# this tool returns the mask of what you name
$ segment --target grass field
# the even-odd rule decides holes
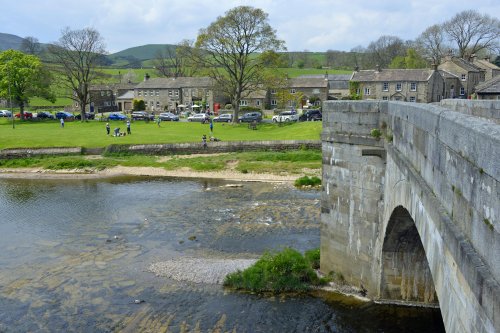
[[[133,122],[131,126],[132,134],[124,137],[106,136],[105,122],[96,121],[82,122],[78,121],[66,122],[65,127],[61,128],[58,121],[24,121],[16,120],[14,130],[12,126],[12,122],[5,118],[0,118],[0,149],[11,148],[64,147],[82,147],[87,148],[104,147],[111,144],[145,144],[162,143],[201,142],[202,134],[209,135],[209,128],[207,124],[180,122],[162,122],[160,128],[153,122],[146,123],[142,121]],[[257,130],[249,130],[246,124],[228,124],[214,123],[214,136],[224,141],[288,140],[319,140],[322,126],[322,122],[301,122],[280,126],[273,124],[259,124]],[[122,133],[126,131],[126,124],[121,121],[111,121],[111,133],[115,127],[120,127]]]

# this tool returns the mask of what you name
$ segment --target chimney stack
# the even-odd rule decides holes
[[[377,72],[381,72],[381,67],[378,63],[376,66],[376,70]]]
[[[148,73],[145,73],[144,77],[144,81],[148,81],[150,77]]]

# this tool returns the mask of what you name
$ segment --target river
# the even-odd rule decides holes
[[[181,258],[230,259],[256,259],[266,250],[277,250],[287,246],[302,251],[319,247],[320,192],[313,190],[299,190],[284,184],[130,177],[94,180],[30,180],[0,179],[0,332],[332,332],[444,332],[440,310],[373,304],[336,294],[317,292],[306,295],[258,295],[225,290],[221,285],[177,280],[153,274],[149,268],[152,263]]]

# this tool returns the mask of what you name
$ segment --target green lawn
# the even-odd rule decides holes
[[[153,122],[146,123],[142,121],[132,122],[132,135],[121,137],[106,136],[105,122],[91,121],[84,123],[79,121],[71,122],[66,122],[65,127],[61,128],[58,121],[22,121],[16,120],[14,130],[9,119],[1,118],[0,123],[0,149],[8,148],[65,147],[104,147],[111,144],[141,144],[191,142],[200,142],[203,134],[209,135],[209,128],[207,124],[180,122],[162,122],[160,128]],[[214,136],[224,141],[288,140],[319,140],[322,127],[322,122],[301,122],[280,126],[273,124],[259,124],[257,130],[249,130],[246,124],[228,124],[214,123]],[[120,121],[110,121],[111,133],[115,127],[119,127],[123,133],[126,129],[125,123]]]

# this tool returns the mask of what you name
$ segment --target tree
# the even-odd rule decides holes
[[[190,40],[184,40],[175,46],[166,46],[164,50],[158,51],[154,60],[153,63],[159,75],[167,77],[186,77],[193,76],[197,70],[195,63],[193,60],[193,46],[194,42]]]
[[[402,57],[403,56],[397,56],[394,58],[388,68],[392,68],[413,69],[426,68],[427,64],[426,60],[421,57],[413,48],[409,48],[406,53],[406,56]]]
[[[372,55],[372,65],[378,65],[381,67],[387,67],[396,56],[404,56],[406,52],[406,47],[404,42],[399,37],[393,36],[381,36],[378,40],[371,42],[366,50]]]
[[[144,100],[140,99],[141,100],[135,99],[133,101],[133,111],[142,111],[146,109],[145,103]]]
[[[87,28],[79,30],[71,30],[67,28],[63,30],[60,40],[49,47],[49,52],[57,64],[62,74],[62,84],[70,91],[68,97],[77,102],[80,108],[82,121],[86,121],[85,112],[86,107],[90,102],[89,86],[99,75],[97,69],[98,63],[105,51],[104,43],[102,38],[98,31],[92,28]]]
[[[449,47],[445,46],[445,40],[444,31],[441,25],[436,24],[428,28],[417,38],[416,42],[416,46],[420,54],[425,58],[429,59],[432,63],[436,64],[440,64],[443,55]]]
[[[23,39],[23,40],[20,47],[21,51],[27,54],[35,55],[39,55],[41,51],[41,46],[38,39],[34,37],[28,36]]]
[[[197,38],[196,45],[199,62],[216,84],[216,88],[228,97],[234,107],[233,116],[233,121],[237,120],[240,101],[244,95],[261,88],[266,71],[266,65],[273,54],[277,51],[285,49],[284,42],[278,39],[275,30],[268,24],[268,16],[263,10],[247,6],[240,6],[227,11],[224,16],[219,17],[205,29],[201,29]]]
[[[41,97],[53,102],[55,101],[55,95],[50,91],[51,76],[49,72],[44,68],[39,58],[33,55],[28,55],[16,50],[8,50],[0,53],[0,96],[8,99],[13,98],[20,110],[20,119],[24,119],[24,107],[28,104],[31,97]]]
[[[459,56],[469,61],[472,56],[482,50],[498,51],[499,47],[500,29],[500,20],[493,18],[486,14],[482,15],[476,11],[472,10],[467,10],[457,14],[451,19],[443,24],[443,29],[450,40],[456,43]]]

